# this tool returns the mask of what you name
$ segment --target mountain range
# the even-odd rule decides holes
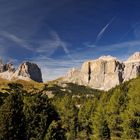
[[[109,56],[102,56],[95,60],[90,60],[83,63],[81,69],[77,69],[73,68],[65,75],[62,77],[54,81],[58,84],[68,83],[72,83],[80,85],[88,86],[94,89],[107,90],[108,90],[124,82],[137,77],[140,73],[140,52],[137,52],[132,55],[125,61],[121,61],[115,57]],[[14,67],[13,63],[10,62],[6,64],[3,64],[1,59],[0,64],[0,78],[10,80],[14,80],[19,79],[23,80],[28,81],[32,80],[38,82],[43,82],[42,77],[41,69],[39,68],[37,64],[29,62],[23,62],[16,70]]]
[[[65,76],[60,80],[67,82],[75,83],[81,85],[85,85],[91,87],[95,89],[106,90],[108,90],[124,82],[137,77],[140,73],[140,52],[136,52],[125,61],[121,61],[118,59],[114,57],[110,56],[102,56],[95,60],[91,60],[84,62],[80,70],[74,68],[69,71],[66,76]]]

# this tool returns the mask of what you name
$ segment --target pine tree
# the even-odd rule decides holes
[[[22,88],[21,87],[17,85],[13,84],[10,84],[9,87],[11,88],[11,92],[10,94],[5,100],[3,104],[0,109],[0,139],[9,140],[25,140],[26,136],[24,120],[23,107],[23,102],[22,95],[19,91],[18,89]],[[15,91],[15,87],[17,87],[16,89]]]
[[[122,126],[123,128],[123,136],[121,136],[125,139],[140,139],[140,88],[139,81],[140,83],[139,79],[135,79],[137,80],[134,80],[131,84],[130,88],[128,92],[129,101],[126,109],[121,115],[123,122]]]
[[[77,135],[78,119],[78,111],[72,100],[72,97],[70,96],[65,96],[62,98],[57,99],[56,103],[55,101],[54,104],[57,110],[61,120],[62,128],[64,128],[66,133],[66,138],[69,140],[75,140]]]
[[[95,107],[94,103],[95,105],[95,99],[87,99],[89,100],[85,101],[85,103],[83,103],[79,109],[78,116],[78,123],[79,123],[78,127],[79,133],[79,137],[82,139],[89,139],[91,134],[92,134],[92,129],[91,125],[92,127],[92,120],[91,122],[92,115]]]
[[[93,125],[93,140],[95,139],[99,140],[97,139],[104,140],[109,140],[110,138],[110,130],[108,126],[106,113],[104,107],[102,103],[98,106],[98,107],[96,112],[93,118],[93,123],[92,121]]]
[[[46,133],[44,140],[66,140],[64,128],[63,130],[59,121],[53,121],[50,125],[47,131],[47,135]]]
[[[31,96],[27,97],[26,96],[25,102],[24,111],[26,118],[26,125],[27,135],[27,139],[36,139],[40,140],[44,138],[46,133],[49,126],[53,120],[57,120],[58,119],[58,115],[53,107],[50,103],[48,97],[45,95],[36,93],[38,94],[34,95]]]

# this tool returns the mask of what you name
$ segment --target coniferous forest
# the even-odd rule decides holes
[[[88,89],[81,86],[71,86],[71,93],[63,92],[56,86],[51,87],[47,85],[41,90],[32,89],[31,91],[25,89],[23,84],[15,83],[9,83],[7,88],[1,91],[0,96],[0,140],[133,140],[140,139],[140,79],[139,77],[130,81],[115,87],[107,92]],[[52,98],[48,98],[44,91],[51,90],[53,91],[54,95]]]

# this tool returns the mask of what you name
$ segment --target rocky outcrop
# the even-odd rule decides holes
[[[41,71],[37,64],[36,64],[29,62],[24,62],[19,66],[17,70],[16,71],[13,65],[13,63],[11,63],[11,62],[4,65],[3,65],[1,60],[0,67],[0,78],[6,79],[8,80],[19,79],[26,80],[28,81],[33,80],[37,82],[42,82],[42,76]]]
[[[129,58],[128,59],[127,61],[123,62],[122,62],[116,58],[111,56],[103,56],[95,60],[84,62],[80,70],[73,69],[69,71],[67,75],[63,78],[64,81],[69,82],[76,83],[82,85],[86,85],[96,89],[107,90],[112,89],[110,88],[114,87],[119,84],[136,77],[140,74],[140,53],[138,52],[137,52]]]
[[[84,81],[83,79],[83,75],[80,70],[74,68],[70,70],[69,71],[66,76],[65,79],[67,81],[69,81],[73,83],[77,83],[81,85],[86,85],[85,79]]]
[[[129,61],[133,62],[140,61],[140,52],[137,52],[133,54],[133,55],[128,58],[127,62],[131,62]]]
[[[127,81],[133,78],[136,78],[139,74],[140,76],[140,52],[137,52],[135,53],[131,56],[128,58],[128,60],[124,62],[125,66],[124,73],[124,77],[123,77],[125,82],[126,81]]]
[[[86,81],[88,81],[88,85],[91,87],[98,89],[108,89],[117,84],[121,84],[119,83],[122,82],[122,78],[121,77],[122,71],[124,67],[122,63],[117,60],[116,58],[109,56],[100,57],[99,59],[93,61],[85,62],[82,67],[81,72],[84,73],[84,80],[86,76]],[[89,71],[84,71],[87,69]],[[110,83],[111,81],[111,85]]]
[[[3,64],[2,59],[0,61],[0,73],[8,71],[10,72],[14,72],[15,70],[14,66],[12,62],[8,62],[7,64]]]
[[[30,62],[25,62],[21,64],[15,72],[14,75],[14,77],[20,77],[18,78],[23,79],[28,78],[38,82],[42,82],[42,76],[40,68],[37,66],[38,65]]]

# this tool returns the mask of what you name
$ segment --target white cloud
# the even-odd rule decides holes
[[[1,44],[0,47],[0,59],[6,59],[5,52],[5,50],[3,46]]]
[[[42,53],[48,57],[50,57],[59,47],[63,49],[65,53],[65,54],[69,56],[68,44],[60,39],[59,35],[54,31],[51,30],[50,33],[50,37],[46,37],[48,38],[42,40],[38,40],[37,42],[33,39],[34,40],[30,40],[30,42],[15,35],[11,33],[4,31],[0,31],[0,37],[4,39],[3,42],[7,42],[7,39],[17,44],[18,46],[30,51],[40,54],[42,54]],[[37,47],[34,47],[32,44],[31,46],[31,42],[33,42],[37,43]],[[7,50],[6,49],[3,45],[3,50]],[[2,40],[1,43],[2,45]]]
[[[50,39],[48,38],[45,40],[43,40],[39,42],[39,46],[36,48],[36,52],[40,53],[44,53],[48,56],[51,56],[56,50],[56,49],[60,47],[61,48],[64,50],[65,54],[69,54],[69,51],[67,46],[69,45],[65,42],[63,41],[62,41],[58,34],[54,31],[52,30],[50,33],[51,37],[50,35]]]
[[[135,38],[140,39],[140,22],[139,22],[135,24],[134,25],[131,29],[132,30],[133,29],[134,30],[134,34]]]
[[[43,79],[44,81],[49,80],[55,79],[59,77],[64,76],[67,72],[67,71],[73,67],[77,67],[77,68],[81,66],[81,64],[85,61],[81,59],[80,61],[80,59],[78,60],[62,59],[57,60],[45,57],[46,56],[39,56],[41,57],[33,58],[32,61],[36,63],[40,66],[40,67],[42,71],[43,77]]]
[[[110,45],[106,46],[105,45],[102,49],[106,51],[111,51],[121,49],[126,49],[126,53],[128,50],[129,49],[133,50],[135,48],[139,48],[140,50],[140,41],[138,40],[135,41],[131,41],[120,43]]]
[[[0,34],[0,36],[10,40],[14,42],[19,45],[19,46],[31,51],[35,51],[34,50],[30,45],[26,43],[26,41],[22,39],[15,35],[5,31],[1,31]]]
[[[80,58],[84,60],[89,59],[95,59],[100,56],[103,55],[109,55],[113,54],[116,56],[114,57],[119,57],[121,59],[126,59],[128,56],[137,51],[140,51],[140,40],[134,40],[136,41],[131,41],[120,43],[118,43],[110,45],[104,45],[100,46],[88,43],[89,44],[85,44],[84,43],[85,47],[83,47],[83,49],[73,52],[73,54],[71,54],[71,57],[75,58],[73,59],[78,59]]]

